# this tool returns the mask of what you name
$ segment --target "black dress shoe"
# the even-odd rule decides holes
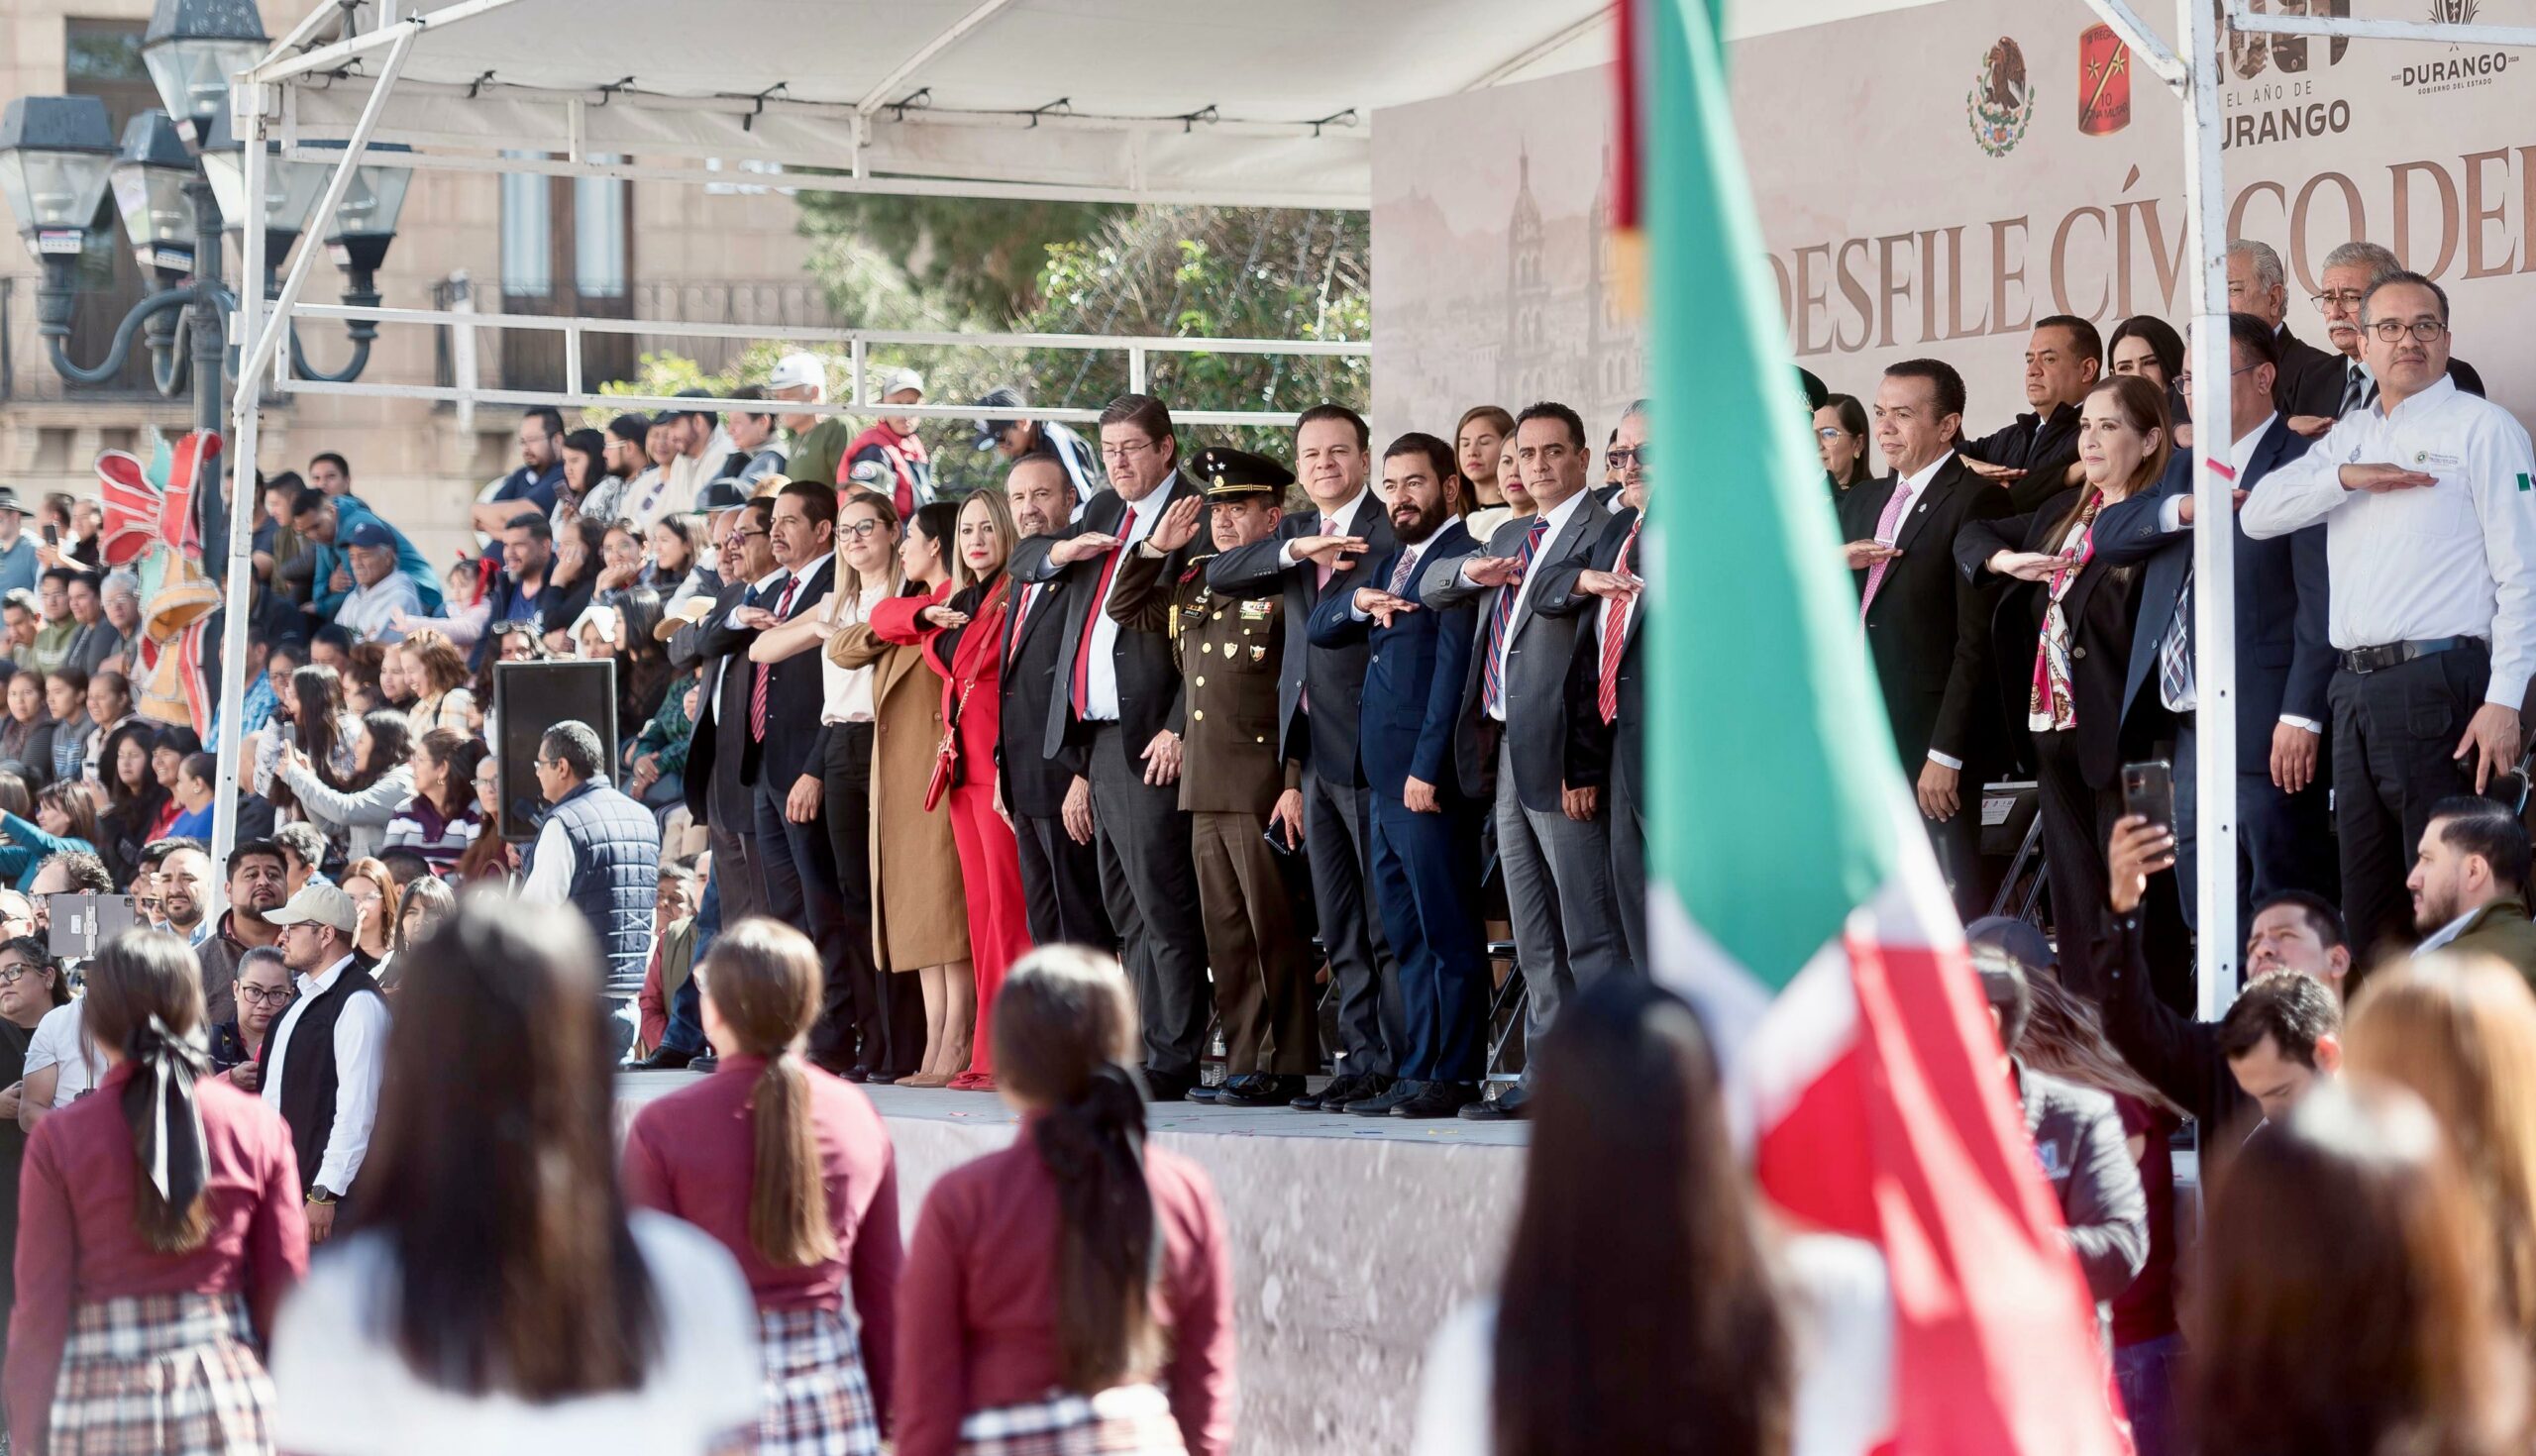
[[[633,1070],[682,1070],[689,1068],[695,1060],[694,1054],[663,1046],[631,1065]]]
[[[1451,1117],[1466,1106],[1476,1103],[1481,1095],[1474,1085],[1443,1082],[1429,1082],[1423,1085],[1416,1095],[1402,1101],[1391,1109],[1390,1115],[1397,1118],[1427,1119]]]
[[[857,1065],[845,1069],[837,1073],[840,1078],[851,1083],[866,1084],[872,1079],[872,1073],[867,1067]]]
[[[1517,1120],[1528,1116],[1530,1095],[1529,1091],[1519,1085],[1502,1094],[1496,1101],[1474,1100],[1459,1108],[1457,1115],[1464,1120],[1483,1121]]]
[[[1187,1101],[1214,1104],[1217,1102],[1223,1091],[1222,1085],[1210,1086],[1202,1083],[1188,1088],[1184,1095]]]
[[[1317,1092],[1307,1092],[1292,1099],[1290,1105],[1300,1110],[1313,1111],[1340,1111],[1348,1099],[1368,1093],[1361,1077],[1342,1075],[1331,1079]]]
[[[1298,1075],[1253,1074],[1227,1083],[1217,1100],[1218,1105],[1248,1108],[1284,1107],[1293,1104],[1296,1098],[1306,1094],[1306,1079]]]
[[[712,1052],[708,1051],[695,1056],[688,1065],[688,1070],[700,1073],[712,1073],[718,1069],[718,1059]]]
[[[1373,1117],[1388,1116],[1393,1109],[1418,1095],[1426,1085],[1413,1080],[1394,1080],[1383,1078],[1368,1078],[1369,1082],[1380,1085],[1368,1095],[1348,1102],[1343,1109],[1350,1115]]]

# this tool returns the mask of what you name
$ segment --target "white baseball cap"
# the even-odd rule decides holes
[[[808,385],[824,393],[826,381],[825,366],[816,356],[806,353],[794,353],[781,358],[772,368],[766,385],[771,391]]]
[[[921,375],[912,369],[900,367],[880,371],[875,388],[875,399],[885,401],[892,394],[905,390],[914,390],[920,397],[924,391],[924,383]]]

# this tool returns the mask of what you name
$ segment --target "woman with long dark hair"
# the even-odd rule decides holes
[[[1731,1136],[1716,1063],[1698,1017],[1679,997],[1640,979],[1606,980],[1568,1005],[1537,1052],[1532,1147],[1498,1298],[1460,1312],[1438,1332],[1426,1367],[1415,1456],[1501,1452],[1561,1456],[1629,1452],[1636,1456],[1851,1456],[1886,1438],[1892,1318],[1881,1262],[1870,1246],[1839,1237],[1782,1236],[1766,1224]]]
[[[571,519],[583,514],[596,514],[603,520],[613,519],[617,508],[613,479],[606,465],[606,436],[594,429],[582,428],[566,433],[560,445],[564,478],[552,524],[556,530]]]
[[[750,917],[718,936],[699,970],[703,1029],[721,1058],[711,1077],[646,1104],[628,1132],[622,1168],[630,1201],[685,1219],[716,1237],[740,1264],[755,1297],[765,1386],[757,1432],[760,1452],[877,1453],[891,1401],[897,1290],[901,1256],[894,1154],[886,1125],[860,1090],[807,1064],[797,1049],[821,1009],[823,977],[817,950],[803,933],[770,919]]]
[[[707,1236],[674,1219],[626,1210],[613,1166],[613,1097],[596,948],[578,915],[521,915],[506,899],[472,896],[415,953],[399,991],[373,1138],[345,1234],[289,1307],[274,1343],[278,1445],[301,1454],[575,1451],[700,1456],[756,1421],[758,1373],[748,1293],[728,1255]]]
[[[87,969],[84,1022],[108,1069],[97,1091],[45,1118],[29,1140],[23,1172],[16,1261],[17,1302],[5,1370],[13,1450],[28,1453],[168,1452],[194,1456],[260,1456],[274,1449],[268,1426],[274,1396],[260,1355],[282,1298],[306,1273],[307,1235],[294,1148],[280,1115],[210,1072],[198,966],[184,941],[164,932],[131,931],[109,943]]]
[[[468,687],[470,677],[466,656],[446,634],[427,629],[410,635],[390,651],[401,660],[404,674],[416,697],[407,712],[417,734],[440,728],[471,733],[474,698]]]
[[[497,759],[489,749],[476,761],[473,780],[475,804],[484,826],[453,865],[449,878],[461,885],[486,881],[503,881],[515,869],[516,856],[498,831],[500,808],[500,779]]]
[[[2522,1456],[2529,1448],[2527,1355],[2509,1335],[2494,1299],[2489,1228],[2431,1112],[2406,1090],[2359,1079],[2321,1082],[2285,1120],[2268,1123],[2225,1164],[2213,1195],[2200,1256],[2185,1425],[2198,1450],[2224,1456],[2381,1456],[2395,1452],[2461,1456]]]
[[[1868,443],[1868,422],[1864,408],[1854,396],[1835,393],[1814,414],[1815,435],[1832,492],[1836,496],[1874,477]]]
[[[358,769],[338,783],[319,772],[314,763],[286,749],[278,766],[278,777],[289,788],[305,815],[352,859],[373,856],[382,848],[387,827],[412,794],[412,733],[405,714],[381,707],[360,719],[359,735],[354,746]]]
[[[993,1025],[999,1092],[1024,1116],[1013,1145],[942,1175],[926,1196],[899,1288],[896,1443],[898,1456],[988,1456],[1056,1450],[1123,1456],[1222,1456],[1231,1446],[1234,1338],[1230,1255],[1220,1207],[1198,1165],[1147,1143],[1140,1080],[1131,1069],[1140,1040],[1133,996],[1115,960],[1079,947],[1042,946],[1014,965],[998,999]]]
[[[381,841],[381,851],[403,848],[419,854],[435,875],[448,873],[482,831],[486,822],[478,805],[474,783],[476,767],[491,751],[481,739],[441,726],[423,734],[408,759],[411,794],[398,805]]]
[[[289,676],[288,690],[276,699],[276,722],[260,735],[254,781],[256,791],[279,806],[296,810],[299,802],[277,775],[285,750],[293,750],[325,785],[344,788],[360,768],[357,749],[362,720],[347,705],[342,676],[333,669],[319,663],[296,668]]]
[[[2107,377],[2139,375],[2162,392],[2171,393],[2184,369],[2184,342],[2181,335],[2164,320],[2150,315],[2141,315],[2124,320],[2109,337],[2106,348]]]
[[[34,821],[0,810],[0,832],[8,841],[0,847],[0,875],[22,891],[31,888],[46,858],[58,853],[97,851],[100,840],[109,837],[109,830],[101,824],[90,785],[78,781],[51,784],[36,796]],[[112,861],[104,861],[117,885],[130,884],[132,868],[117,875]]]
[[[2064,979],[2072,990],[2093,1000],[2103,991],[2093,953],[2105,915],[2106,848],[2121,807],[2118,766],[2147,744],[2125,741],[2124,704],[2137,608],[2137,568],[2097,562],[2093,530],[2100,509],[2154,488],[2173,453],[2164,394],[2144,377],[2120,376],[2095,385],[2082,403],[2079,429],[2082,481],[2029,514],[1967,523],[1954,547],[1958,566],[1978,582],[2008,584],[1994,617],[2000,679],[2011,721],[2025,724],[2038,782],[2053,916]]]
[[[0,763],[17,763],[23,776],[39,786],[53,778],[53,750],[54,724],[47,699],[45,675],[30,668],[21,670],[9,678],[6,693],[7,717],[0,721]]]
[[[896,645],[918,647],[940,683],[940,714],[956,736],[956,774],[944,799],[958,856],[967,914],[974,1006],[971,1057],[949,1086],[964,1091],[994,1087],[990,1028],[993,1001],[1011,963],[1031,947],[1015,833],[998,805],[1001,675],[1007,594],[1004,568],[1017,535],[1008,504],[999,491],[973,492],[958,506],[951,594],[943,603],[906,595],[881,603],[872,613],[873,632]]]
[[[874,620],[840,628],[826,647],[828,661],[843,670],[871,669],[870,699],[876,726],[870,784],[873,896],[872,924],[877,964],[883,973],[913,978],[921,991],[926,1028],[921,1068],[898,1084],[944,1088],[969,1068],[973,1050],[975,983],[963,906],[967,892],[949,817],[923,806],[945,728],[940,679],[930,671],[921,648],[894,644],[879,634],[876,621],[885,602],[874,608]],[[938,501],[916,511],[898,549],[903,598],[936,607],[950,595],[952,552],[959,507]],[[840,530],[872,509],[856,497],[840,503]],[[902,994],[903,981],[883,992]]]

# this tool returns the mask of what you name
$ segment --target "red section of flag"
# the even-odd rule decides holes
[[[1612,201],[1612,226],[1619,231],[1637,231],[1641,225],[1641,165],[1642,92],[1639,46],[1645,28],[1638,10],[1643,0],[1622,0],[1616,8],[1617,53],[1615,68],[1615,89],[1618,112],[1613,155]]]
[[[1879,1244],[1888,1263],[1895,1312],[1895,1451],[1903,1456],[2116,1456],[2126,1448],[2111,1419],[2088,1419],[2070,1404],[2079,1395],[2109,1389],[2090,1300],[1998,1063],[1997,1045],[1962,953],[1853,940],[1848,946],[1858,1009],[1856,1039],[1761,1136],[1756,1171],[1771,1199],[1801,1220]]]

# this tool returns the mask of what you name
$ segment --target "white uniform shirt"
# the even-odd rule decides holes
[[[338,1085],[334,1117],[314,1183],[340,1196],[351,1189],[365,1159],[374,1127],[389,1016],[382,996],[354,993],[343,1005],[333,1028]],[[265,1104],[278,1114],[282,1112],[281,1093],[292,1035],[307,1005],[330,989],[355,960],[347,954],[318,976],[299,976],[299,994],[269,1033],[273,1039],[259,1092]]]
[[[2329,639],[2337,651],[2455,636],[2482,637],[2490,643],[2491,665],[2486,701],[2517,710],[2536,672],[2536,456],[2526,430],[2503,408],[2460,391],[2444,376],[2388,414],[2381,404],[2343,417],[2304,457],[2268,474],[2240,510],[2241,525],[2254,539],[2271,539],[2323,520],[2327,527],[2330,581]],[[2387,464],[2436,476],[2434,486],[2379,492],[2347,490],[2338,479],[2342,466]]]
[[[1106,610],[1109,591],[1114,589],[1114,569],[1101,599],[1094,602],[1087,629],[1091,634],[1090,657],[1087,665],[1085,721],[1116,722],[1120,717],[1115,667],[1115,646],[1121,625]],[[1127,513],[1118,526],[1121,556],[1149,536],[1169,506],[1177,478],[1176,471],[1141,499],[1127,503]],[[1063,664],[1060,669],[1067,674],[1066,690],[1071,691],[1072,664]],[[1141,754],[1143,745],[1135,745],[1131,751]]]

